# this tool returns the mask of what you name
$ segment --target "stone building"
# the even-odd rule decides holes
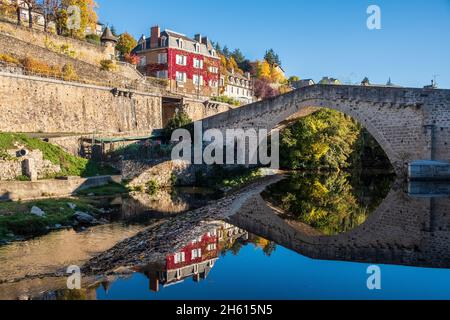
[[[109,56],[111,60],[114,60],[116,56],[116,52],[115,47],[118,41],[118,40],[112,33],[109,27],[106,27],[101,37],[101,44],[106,48],[105,53]]]
[[[206,97],[219,96],[219,88],[220,59],[210,40],[198,34],[192,39],[183,34],[168,30],[161,32],[159,26],[155,26],[151,28],[151,36],[148,38],[142,36],[133,52],[140,57],[138,69],[145,75],[162,79],[167,79],[167,84],[168,88],[171,92]]]
[[[250,73],[241,74],[237,72],[231,71],[221,75],[220,80],[220,84],[221,90],[223,95],[227,97],[232,98],[244,104],[248,104],[254,102],[253,87],[253,82]]]

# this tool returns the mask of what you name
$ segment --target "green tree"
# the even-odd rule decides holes
[[[334,110],[322,109],[317,112],[307,117],[301,119],[291,126],[283,131],[281,136],[280,153],[282,155],[281,162],[282,167],[292,169],[317,169],[321,168],[334,169],[338,169],[347,167],[351,164],[349,160],[354,149],[354,145],[360,135],[361,127],[351,118]]]
[[[266,51],[264,58],[272,67],[275,65],[282,67],[281,61],[279,57],[275,52],[273,49],[270,49]]]
[[[164,138],[168,141],[170,140],[173,132],[174,131],[180,128],[187,128],[188,130],[192,130],[191,126],[193,122],[192,120],[187,113],[183,112],[179,112],[173,116],[169,121],[165,127],[164,130],[163,134]]]
[[[231,55],[231,56],[235,61],[238,65],[244,62],[245,58],[245,57],[240,50],[241,49],[235,49]]]
[[[125,32],[126,33],[121,34],[119,38],[117,43],[116,48],[121,54],[123,56],[130,53],[137,45],[137,41],[129,33]]]

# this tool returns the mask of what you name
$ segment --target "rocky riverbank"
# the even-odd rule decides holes
[[[82,268],[83,273],[89,275],[107,275],[124,273],[128,273],[165,258],[166,254],[177,251],[182,248],[190,241],[201,236],[210,230],[214,221],[225,220],[237,213],[246,202],[253,196],[261,193],[267,186],[279,181],[284,177],[276,175],[264,178],[251,184],[244,188],[229,195],[202,208],[168,220],[156,226],[151,227],[145,230],[133,237],[123,241],[111,249],[95,257],[85,264]]]

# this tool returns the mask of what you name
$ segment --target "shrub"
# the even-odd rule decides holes
[[[232,98],[225,96],[220,96],[218,97],[213,97],[212,100],[214,101],[221,102],[236,106],[240,106],[241,104],[242,103]]]
[[[124,55],[124,58],[125,62],[135,65],[137,65],[138,64],[140,60],[139,56],[138,56],[134,54],[128,54],[128,53]]]
[[[159,185],[157,181],[152,179],[148,181],[146,185],[147,193],[150,193],[148,194],[152,195],[156,194],[159,188]]]
[[[101,70],[106,71],[114,71],[116,69],[116,65],[115,65],[114,61],[110,60],[100,60]]]
[[[10,55],[6,54],[0,54],[0,61],[2,61],[8,63],[20,65],[20,61],[14,57]]]
[[[67,64],[63,66],[62,72],[63,78],[66,80],[74,80],[78,79],[78,76],[72,64],[70,63]]]
[[[100,36],[99,36],[95,34],[88,34],[90,35],[86,35],[85,40],[90,43],[93,44],[101,46],[99,45],[101,45],[101,41]]]
[[[58,67],[49,65],[44,62],[41,61],[33,58],[27,57],[21,60],[21,62],[25,69],[29,71],[41,74],[48,75],[60,76],[61,75],[61,71]]]

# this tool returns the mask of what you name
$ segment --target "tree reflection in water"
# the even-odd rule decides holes
[[[359,226],[366,221],[367,217],[379,206],[388,193],[394,178],[389,175],[357,175],[341,171],[323,174],[299,172],[290,173],[285,180],[270,186],[263,194],[264,199],[282,210],[284,218],[304,223],[312,227],[317,231],[325,235],[335,235],[347,232]]]

